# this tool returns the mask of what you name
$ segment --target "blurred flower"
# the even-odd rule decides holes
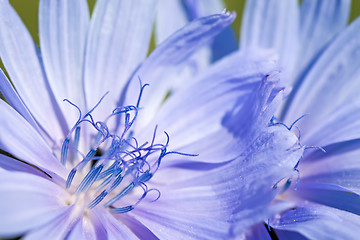
[[[150,38],[155,10],[155,1],[98,1],[91,19],[86,1],[40,1],[39,16],[39,32],[41,51],[37,48],[17,14],[7,0],[0,0],[0,55],[14,86],[9,82],[4,73],[0,72],[0,89],[9,104],[0,101],[0,166],[3,170],[0,176],[0,237],[11,237],[25,235],[26,239],[223,239],[231,235],[231,223],[236,220],[242,229],[253,225],[275,210],[266,206],[279,192],[271,186],[291,174],[302,153],[297,137],[282,125],[268,125],[282,98],[283,88],[276,87],[279,77],[276,61],[269,52],[239,52],[224,58],[187,82],[173,87],[179,76],[184,77],[193,61],[193,53],[201,46],[206,46],[216,34],[231,24],[235,16],[226,12],[195,20],[165,40],[145,59]]]
[[[350,26],[346,27],[350,10],[350,0],[323,1],[319,0],[303,0],[300,6],[297,0],[281,1],[254,0],[247,2],[241,28],[240,50],[267,50],[272,49],[278,52],[283,77],[282,84],[294,86],[284,105],[273,124],[286,123],[289,129],[297,131],[298,127],[302,145],[308,146],[304,156],[295,167],[294,176],[284,179],[273,187],[281,188],[281,194],[272,203],[273,207],[283,203],[284,207],[277,210],[277,214],[243,234],[242,228],[234,227],[237,237],[250,239],[357,239],[360,233],[359,216],[360,193],[359,188],[360,173],[359,148],[359,123],[360,103],[359,95],[360,19],[355,20]],[[218,8],[224,7],[221,2],[216,0],[207,2],[189,0],[182,5],[173,4],[173,9],[185,16],[192,16],[196,13],[201,16]],[[207,55],[208,63],[212,54],[215,42],[207,48],[211,52]],[[232,42],[230,34],[226,42]],[[165,15],[165,10],[159,15]]]
[[[278,119],[289,125],[304,115],[296,124],[301,134],[301,142],[310,148],[299,162],[297,169],[299,171],[300,181],[296,177],[287,180],[291,187],[277,198],[289,202],[294,205],[270,219],[269,224],[280,239],[357,239],[360,232],[359,217],[360,192],[358,187],[360,178],[359,145],[359,115],[360,111],[359,98],[359,42],[360,18],[346,28],[350,9],[350,1],[303,1],[299,8],[297,1],[289,1],[285,4],[280,1],[251,1],[247,3],[242,27],[241,48],[274,48],[279,52],[283,70],[287,77],[287,83],[294,86]]]

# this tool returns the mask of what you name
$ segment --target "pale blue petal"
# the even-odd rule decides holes
[[[41,61],[38,56],[37,48],[25,26],[7,0],[0,0],[0,56],[19,95],[26,106],[42,128],[52,137],[56,136],[60,139],[68,127],[59,109],[46,78]]]
[[[136,0],[132,1],[122,0],[99,0],[96,4],[92,17],[88,35],[85,60],[84,79],[86,99],[88,108],[93,107],[107,91],[111,91],[107,96],[103,105],[104,110],[109,114],[114,107],[118,105],[124,87],[133,73],[146,56],[150,39],[155,11],[156,1],[152,0]],[[135,104],[135,101],[130,104]]]
[[[321,204],[336,208],[350,212],[360,215],[360,195],[357,194],[347,189],[334,184],[323,183],[313,182],[304,183],[300,182],[296,192],[296,195],[308,200]]]
[[[67,239],[70,240],[81,240],[79,239],[87,240],[108,239],[108,236],[106,228],[104,224],[103,218],[101,215],[107,210],[103,209],[99,210],[94,209],[90,211],[89,211],[87,215],[88,216],[83,216],[81,220],[77,222]],[[118,238],[121,239],[123,238]]]
[[[150,240],[155,238],[152,234],[146,234],[150,231],[148,229],[144,230],[143,224],[139,223],[140,224],[129,222],[129,216],[118,216],[121,220],[116,219],[115,216],[111,215],[108,211],[104,217],[106,221],[106,226],[108,237],[109,240],[126,239],[132,240],[143,239],[148,239]]]
[[[197,1],[195,0],[185,0],[184,4],[186,7],[187,12],[188,16],[191,20],[201,17],[214,14],[217,14],[223,11],[224,11],[225,7],[224,3],[220,0]]]
[[[164,205],[156,202],[146,207],[139,206],[131,212],[132,216],[143,224],[155,234],[158,239],[170,239],[175,236],[180,239],[226,239],[229,231],[229,224],[225,223],[224,221],[216,220],[212,217],[211,211],[208,211],[207,216],[203,213],[184,211],[180,204],[174,205]]]
[[[88,29],[89,17],[89,12],[86,0],[72,1],[53,1],[41,0],[39,7],[39,34],[41,50],[45,68],[49,82],[54,92],[55,96],[59,102],[66,98],[70,100],[83,109],[84,107],[84,97],[82,87],[82,69],[86,34]]]
[[[4,101],[0,101],[0,149],[4,150],[18,158],[34,165],[44,170],[48,169],[56,173],[60,176],[65,177],[66,175],[66,169],[62,166],[58,160],[53,154],[51,149],[48,145],[35,129],[20,115],[6,103]]]
[[[212,60],[215,61],[229,54],[237,49],[237,44],[236,39],[231,27],[228,27],[222,31],[219,35],[215,37],[211,45],[212,51]],[[185,2],[186,8],[187,6],[188,15],[191,20],[201,17],[222,12],[226,10],[224,5],[221,0],[212,0],[202,1],[190,0],[186,0]]]
[[[235,235],[239,235],[246,231],[253,225],[264,221],[267,222],[269,218],[292,207],[294,207],[294,203],[288,202],[281,202],[269,203],[269,199],[274,198],[275,191],[272,193],[267,195],[261,194],[259,195],[264,199],[258,199],[254,198],[253,200],[256,201],[253,207],[249,206],[247,210],[243,210],[232,219],[234,225],[232,231]],[[268,179],[263,179],[261,180],[265,181]]]
[[[66,211],[67,207],[61,203],[61,199],[65,199],[69,194],[62,188],[48,180],[31,174],[15,172],[5,172],[0,175],[0,193],[1,197],[0,202],[0,213],[2,217],[0,219],[0,236],[5,237],[12,237],[23,233],[36,227],[46,223],[53,219],[55,219]]]
[[[350,222],[345,222],[340,218],[333,213],[324,209],[320,207],[316,206],[317,207],[299,207],[295,209],[287,211],[280,216],[272,220],[270,224],[275,230],[279,229],[297,232],[307,238],[312,239],[358,239],[360,228],[356,226]]]
[[[292,0],[287,1],[277,0],[273,1],[261,0],[253,0],[251,1],[247,1],[243,18],[241,32],[240,45],[241,49],[252,48],[273,48],[280,53],[280,61],[284,68],[284,72],[291,74],[295,66],[298,52],[299,34],[299,17],[298,0]]]
[[[201,161],[208,161],[223,162],[227,159],[226,152],[233,153],[235,149],[233,145],[227,144],[234,138],[226,130],[219,132],[222,127],[222,120],[226,112],[230,112],[235,104],[240,106],[249,98],[251,91],[259,87],[262,80],[266,79],[267,74],[271,73],[277,69],[276,60],[271,53],[243,52],[239,52],[229,56],[214,64],[193,83],[175,93],[164,103],[156,117],[149,125],[152,126],[158,125],[158,132],[166,131],[169,135],[172,149],[183,152],[199,154],[200,152],[205,155],[201,157]],[[144,140],[149,138],[152,134],[153,128],[147,126],[145,129],[139,129],[138,138],[145,136]],[[204,156],[211,156],[208,150],[214,149],[210,152],[214,153],[219,152],[208,159]],[[250,116],[248,109],[245,109],[246,114],[241,119],[246,119],[246,116]],[[223,136],[224,141],[219,142],[220,135]],[[267,125],[270,119],[267,119],[265,125]],[[276,73],[274,79],[276,82]]]
[[[290,240],[288,239],[295,240],[307,240],[309,239],[300,234],[296,232],[290,231],[288,231],[276,229],[276,235],[278,236],[279,240]]]
[[[32,229],[24,235],[24,240],[36,240],[43,239],[62,240],[66,238],[71,230],[72,230],[79,220],[82,215],[80,211],[77,215],[72,213],[72,208],[68,207],[66,211],[62,215],[58,216],[52,220],[36,228]]]
[[[176,181],[176,171],[161,181],[165,184],[160,185],[161,197],[157,202],[147,204],[148,208],[139,210],[138,215],[142,216],[141,222],[143,222],[157,234],[156,225],[151,226],[148,222],[160,216],[162,220],[170,223],[166,228],[166,232],[178,231],[177,221],[188,219],[192,221],[196,221],[194,229],[187,230],[188,234],[210,234],[218,238],[229,228],[225,223],[231,220],[237,224],[236,231],[237,232],[262,220],[271,214],[289,207],[288,203],[277,206],[273,209],[264,209],[273,199],[280,189],[273,186],[283,178],[292,175],[294,166],[302,154],[302,149],[298,147],[296,137],[283,126],[274,126],[265,129],[261,135],[249,146],[246,152],[239,151],[240,156],[232,162],[222,167],[207,171],[203,170],[201,174],[197,173],[198,177]],[[170,178],[174,179],[166,186],[166,181]],[[219,231],[216,235],[210,231]],[[174,221],[173,229],[170,227]],[[155,206],[150,209],[151,204]],[[145,210],[149,214],[144,214]]]
[[[324,147],[328,146],[332,144],[340,144],[344,141],[344,147],[349,146],[349,142],[347,141],[355,140],[360,138],[360,98],[343,104],[341,108],[340,107],[336,109],[328,115],[319,123],[315,125],[311,126],[311,128],[304,131],[302,138],[303,143],[310,146],[320,146]],[[309,120],[307,121],[313,121],[313,116],[308,116]],[[304,119],[305,121],[308,119]],[[301,127],[301,131],[303,131]],[[340,146],[336,146],[339,148]],[[309,123],[312,124],[313,122]]]
[[[186,25],[189,21],[185,7],[185,6],[181,0],[161,0],[158,5],[156,17],[155,30],[155,39],[157,44],[161,43],[172,34]],[[189,83],[194,81],[193,77],[200,72],[210,64],[211,56],[211,51],[210,47],[206,45],[198,49],[187,61],[187,65],[182,70],[181,66],[176,74],[172,74],[171,79],[171,84],[168,85],[169,91],[174,92],[178,89]]]
[[[3,71],[0,68],[0,91],[3,95],[9,104],[19,113],[36,129],[37,129],[40,134],[41,132],[38,125],[35,121],[33,117],[30,113],[28,109],[25,105],[16,91],[13,87],[9,80],[7,78]]]
[[[302,70],[310,61],[312,59],[331,41],[334,36],[344,29],[347,24],[350,11],[350,0],[333,0],[329,1],[315,0],[304,0],[301,5],[300,16],[300,49],[301,55],[298,59],[298,63],[297,70]]]
[[[67,236],[67,240],[79,240],[83,239],[83,234],[82,227],[83,223],[81,220],[77,222],[77,223],[72,229],[68,237]]]
[[[326,172],[320,173],[316,173],[316,170],[311,172],[311,176],[302,177],[302,182],[310,183],[327,183],[344,187],[345,188],[358,194],[360,194],[360,168],[352,168],[350,165],[349,167],[347,162],[343,162],[336,165],[345,165],[348,169],[336,169],[339,168],[345,168],[342,166],[334,166],[329,168]]]
[[[43,177],[48,178],[48,175],[32,166],[23,162],[7,156],[0,154],[0,168],[2,168],[8,171],[17,171],[24,172]]]
[[[172,34],[187,24],[189,20],[184,7],[181,0],[160,0],[157,8],[155,24],[155,39],[157,44],[161,43]]]
[[[254,240],[271,240],[271,238],[265,225],[263,224],[258,224],[248,229],[247,230],[247,231],[239,236],[239,239]],[[235,239],[237,239],[236,237]]]
[[[218,33],[226,27],[230,25],[234,19],[234,14],[218,14],[195,20],[174,34],[155,49],[147,59],[131,81],[129,90],[127,93],[127,103],[133,104],[136,103],[139,91],[139,77],[143,84],[148,83],[152,86],[145,90],[142,98],[141,105],[142,109],[141,114],[145,116],[139,124],[143,126],[151,120],[168,92],[172,82],[172,76],[177,74],[186,65],[189,58],[199,47],[207,43]]]
[[[352,139],[352,140],[340,142],[328,145],[321,147],[322,149],[315,147],[304,154],[304,159],[305,161],[310,160],[313,162],[316,160],[324,159],[325,158],[333,158],[338,156],[342,154],[348,154],[346,153],[352,154],[354,151],[357,155],[354,155],[353,160],[347,159],[346,160],[342,158],[343,160],[347,162],[349,161],[354,162],[354,161],[357,157],[359,153],[357,150],[359,149],[360,145],[360,139]]]
[[[285,120],[288,124],[305,114],[310,114],[301,120],[298,124],[304,138],[314,130],[314,134],[322,124],[327,121],[327,126],[333,128],[333,127],[340,128],[350,134],[350,132],[346,125],[346,121],[351,119],[351,115],[357,113],[360,109],[358,105],[360,84],[359,78],[360,46],[359,42],[360,32],[360,19],[357,19],[333,41],[314,64],[309,72],[303,79],[300,86],[294,89],[286,107],[284,111]],[[328,125],[329,121],[333,122],[336,117],[339,122]],[[351,123],[355,128],[359,121],[355,121],[355,123]],[[352,138],[358,134],[352,134]],[[345,119],[343,114],[347,115]]]

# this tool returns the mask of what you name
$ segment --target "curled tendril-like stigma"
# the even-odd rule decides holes
[[[156,126],[151,141],[140,144],[133,135],[132,127],[138,115],[140,100],[145,86],[140,83],[141,87],[138,99],[136,105],[116,107],[104,121],[95,121],[92,113],[101,103],[108,93],[108,92],[100,99],[96,105],[83,115],[79,107],[67,99],[64,100],[76,108],[79,113],[79,117],[75,124],[71,129],[63,142],[61,150],[61,163],[66,166],[72,166],[71,170],[66,181],[66,188],[76,188],[73,193],[77,195],[88,192],[91,188],[94,196],[88,203],[87,208],[92,209],[101,203],[113,213],[124,213],[132,210],[146,197],[149,192],[158,192],[158,197],[152,201],[156,201],[160,196],[160,191],[155,188],[148,188],[147,183],[153,176],[159,168],[162,159],[169,154],[177,154],[189,156],[194,156],[196,155],[167,151],[169,140],[169,136],[165,131],[166,139],[165,144],[155,143],[155,139],[157,128]],[[78,148],[81,134],[79,133],[85,124],[89,125],[96,133],[92,139],[90,150],[85,154],[80,154],[82,159],[77,161],[67,155],[70,148],[74,154],[79,152]],[[141,196],[132,204],[122,207],[118,207],[117,202],[126,196],[135,188],[142,190]],[[74,181],[76,174],[87,168],[84,176],[78,184],[74,187]],[[117,123],[121,122],[120,128],[111,129],[107,123],[113,118]]]

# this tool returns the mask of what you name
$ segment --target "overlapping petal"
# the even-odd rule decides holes
[[[135,70],[139,66],[146,56],[148,50],[155,11],[156,1],[153,0],[149,1],[137,0],[133,1],[121,0],[122,1],[114,0],[109,1],[103,0],[99,0],[96,5],[92,17],[87,38],[85,62],[84,67],[84,81],[87,105],[89,108],[95,105],[100,98],[108,91],[110,92],[106,99],[108,107],[104,109],[104,113],[109,114],[114,107],[121,106],[119,103],[123,89]]]
[[[280,0],[273,1],[259,0],[247,1],[243,18],[240,45],[241,49],[252,48],[272,48],[279,52],[280,56],[280,61],[283,66],[286,73],[291,74],[294,69],[299,48],[299,13],[298,2],[294,0],[284,2]]]
[[[39,52],[24,24],[11,6],[7,0],[0,1],[0,52],[1,58],[8,72],[15,87],[23,102],[30,111],[40,126],[55,140],[62,137],[67,129],[67,124],[50,87],[46,76],[44,72],[43,65]]]
[[[277,70],[276,57],[271,52],[259,54],[255,53],[240,52],[227,57],[213,65],[192,84],[180,90],[172,95],[163,105],[154,119],[149,125],[158,124],[159,131],[165,131],[171,135],[171,145],[174,150],[198,154],[201,152],[203,155],[210,147],[205,142],[211,145],[214,153],[217,149],[221,149],[233,140],[231,134],[225,131],[219,132],[222,127],[222,119],[226,112],[231,111],[236,103],[239,108],[246,100],[253,89],[258,89],[262,81],[277,81],[276,68]],[[152,129],[147,128],[140,129],[141,135],[150,136]],[[227,157],[223,156],[219,158],[215,157],[210,157],[215,161],[224,161]],[[267,75],[275,72],[274,76],[267,79]],[[203,115],[210,112],[205,120]],[[218,139],[228,139],[218,143]],[[227,151],[221,151],[217,156],[225,153]],[[240,119],[245,119],[245,117],[236,116]],[[252,123],[250,119],[248,123]]]
[[[280,216],[271,221],[271,226],[277,230],[284,230],[291,231],[299,233],[304,236],[308,239],[357,239],[360,229],[354,224],[348,221],[344,225],[345,221],[332,212],[319,206],[306,206],[304,207],[298,207],[295,209],[287,211]]]
[[[358,38],[359,38],[360,19],[357,19],[332,42],[312,67],[308,74],[303,79],[300,86],[292,92],[292,96],[289,100],[284,112],[286,122],[290,122],[304,114],[309,114],[309,116],[300,121],[298,125],[301,129],[305,138],[307,134],[315,133],[325,120],[336,116],[337,123],[327,127],[335,127],[338,129],[346,130],[346,120],[341,127],[341,123],[344,117],[344,113],[343,106],[350,111],[345,113],[349,117],[357,112],[359,81],[357,81],[358,71],[358,64],[360,55]]]
[[[27,231],[40,226],[45,223],[53,219],[55,219],[67,211],[67,208],[62,201],[68,194],[65,190],[48,180],[28,173],[10,172],[3,172],[0,177],[0,187],[1,199],[0,212],[1,216],[7,216],[1,218],[0,233],[3,236],[12,237],[20,235]]]
[[[303,70],[306,65],[323,50],[326,45],[342,30],[344,29],[347,24],[350,11],[350,0],[333,0],[324,2],[320,0],[306,0],[301,2],[300,15],[300,46],[297,64],[297,72]]]
[[[87,2],[83,0],[73,2],[69,1],[46,1],[40,1],[39,10],[39,33],[41,52],[47,77],[57,100],[59,102],[66,98],[76,103],[79,107],[84,108],[84,94],[82,86],[82,77],[85,42],[88,29],[89,19],[89,12]]]
[[[25,105],[16,91],[13,87],[9,80],[7,78],[3,71],[0,68],[0,88],[1,92],[9,104],[19,113],[41,134],[41,130],[40,130],[38,125],[26,106]]]
[[[60,163],[49,146],[45,141],[33,127],[20,115],[6,103],[4,101],[0,101],[0,112],[2,113],[0,116],[0,149],[5,151],[24,161],[34,165],[44,170],[47,169],[63,177],[66,175],[66,170]]]
[[[143,93],[141,104],[143,108],[141,112],[144,117],[139,122],[140,128],[147,124],[154,116],[169,90],[172,83],[172,76],[175,76],[186,65],[189,58],[197,49],[207,43],[217,34],[226,27],[230,25],[234,19],[234,14],[225,13],[210,16],[198,19],[194,21],[178,31],[155,49],[142,65],[140,69],[135,73],[128,90],[126,103],[135,104],[137,100],[139,89],[139,77],[144,84],[148,83],[151,87]]]

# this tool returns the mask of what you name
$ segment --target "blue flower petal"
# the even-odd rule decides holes
[[[345,147],[349,146],[350,140],[356,140],[360,138],[360,98],[355,100],[342,104],[342,107],[335,110],[327,115],[320,123],[315,124],[309,129],[303,130],[300,128],[304,133],[302,138],[304,143],[310,146],[320,146],[325,147],[336,143],[338,148]],[[309,119],[304,118],[304,122],[308,123],[308,121],[313,121],[313,117],[317,119],[317,112],[313,112],[315,113],[308,117]],[[340,146],[341,142],[345,142],[344,146]]]
[[[17,171],[24,172],[43,177],[48,178],[48,175],[45,173],[28,164],[10,157],[0,154],[0,168],[4,169],[8,171]]]
[[[352,191],[334,184],[316,182],[304,183],[300,182],[299,186],[296,192],[296,195],[308,200],[321,204],[336,208],[350,212],[360,215],[360,196]]]
[[[297,58],[299,44],[299,15],[298,0],[281,1],[253,0],[255,1],[247,1],[243,18],[241,32],[240,45],[241,49],[252,48],[273,48],[279,52],[280,56],[280,62],[284,67],[284,72],[290,74],[294,70]]]
[[[9,80],[7,78],[3,71],[0,68],[0,91],[3,95],[9,104],[19,113],[40,133],[41,132],[38,125],[31,114],[30,113],[28,109],[25,105],[16,91],[13,87]]]
[[[350,0],[334,0],[325,2],[321,0],[304,0],[301,5],[300,16],[300,50],[301,54],[298,60],[297,71],[302,70],[310,61],[312,59],[331,41],[334,36],[344,29],[347,24],[350,11]]]
[[[52,92],[50,88],[43,69],[42,63],[38,55],[38,50],[25,26],[10,4],[7,0],[0,0],[0,56],[5,67],[10,76],[11,80],[24,103],[41,127],[51,136],[61,138],[67,129],[67,124],[55,100]]]
[[[360,194],[360,168],[355,168],[350,165],[350,163],[344,161],[342,165],[344,165],[346,169],[340,169],[343,167],[331,167],[325,172],[316,173],[316,167],[312,173],[311,171],[311,176],[302,177],[301,181],[306,182],[310,184],[319,182],[320,183],[327,183],[340,186],[345,188],[358,194]],[[328,162],[326,164],[334,164]]]
[[[48,169],[65,178],[66,174],[66,170],[53,154],[51,149],[37,131],[20,115],[6,103],[4,101],[0,101],[0,149],[4,150],[20,159],[36,166],[44,170]]]
[[[157,8],[155,26],[155,39],[157,44],[161,43],[178,30],[185,26],[188,22],[188,17],[181,1],[182,0],[160,0]]]
[[[69,235],[69,233],[79,221],[81,215],[81,211],[76,214],[73,214],[72,211],[73,208],[70,207],[60,215],[48,222],[42,225],[32,229],[24,235],[24,240],[28,240],[49,239],[60,240],[65,239],[65,237]],[[77,239],[82,239],[81,237]]]
[[[155,28],[155,37],[157,44],[161,43],[172,34],[186,25],[189,21],[185,7],[184,3],[180,0],[174,0],[170,1],[166,0],[163,0],[159,2],[157,10]],[[172,92],[172,93],[186,85],[194,80],[193,78],[200,72],[209,66],[211,58],[211,50],[209,45],[205,45],[197,50],[187,61],[186,67],[179,67],[176,74],[172,74],[169,78],[171,78],[171,83],[168,83],[168,90]]]
[[[97,212],[98,210],[94,210],[87,213],[87,216],[83,217],[80,221],[79,220],[73,228],[67,239],[70,240],[87,239],[91,240],[102,239],[108,239],[108,235],[107,230],[105,227],[104,222],[100,221],[104,218],[98,215]],[[104,213],[104,209],[102,209],[101,208],[100,215]],[[118,238],[119,239],[121,235],[119,235]],[[102,218],[97,218],[100,217]]]
[[[265,225],[263,224],[258,224],[248,229],[247,230],[246,232],[239,236],[244,236],[246,240],[271,240],[271,238]]]
[[[143,208],[141,204],[130,213],[132,216],[143,224],[155,234],[158,239],[170,239],[175,236],[180,239],[226,239],[229,231],[229,224],[221,220],[216,220],[211,215],[211,211],[207,212],[207,216],[198,212],[194,213],[183,211],[184,208],[177,209],[178,205],[174,205],[154,206],[156,202]]]
[[[192,175],[198,176],[185,180],[177,179],[176,170],[170,171],[168,176],[163,176],[161,188],[161,197],[155,202],[151,203],[141,202],[131,213],[160,238],[168,238],[172,235],[179,234],[182,238],[191,237],[205,238],[211,236],[215,238],[226,238],[229,230],[228,222],[232,220],[238,224],[237,230],[239,231],[262,220],[271,213],[288,208],[288,204],[277,206],[276,210],[272,209],[263,209],[275,196],[278,191],[273,186],[282,178],[292,174],[294,166],[303,151],[297,145],[297,138],[285,128],[281,126],[268,127],[248,148],[248,151],[242,153],[239,157],[229,164],[209,171],[203,170]]]
[[[0,176],[0,192],[1,198],[0,213],[2,217],[0,220],[0,235],[3,237],[12,237],[23,234],[26,231],[46,223],[66,212],[68,208],[61,203],[61,199],[65,199],[68,194],[65,190],[52,182],[48,180],[31,174],[15,172],[3,172]]]
[[[113,215],[106,211],[103,216],[106,222],[106,228],[109,240],[116,240],[120,238],[125,239],[133,240],[142,239],[152,239],[156,238],[153,234],[140,223],[135,221],[128,215],[123,215],[119,216]],[[117,216],[119,219],[116,219]]]
[[[155,12],[155,1],[151,0],[137,0],[133,1],[121,0],[99,0],[96,4],[92,17],[88,35],[86,50],[84,72],[84,79],[86,99],[88,107],[94,106],[101,97],[108,91],[110,91],[105,100],[107,101],[107,107],[103,107],[103,111],[107,113],[117,106],[124,87],[133,73],[146,56],[148,50]],[[138,96],[139,89],[137,84],[137,89],[136,96]],[[130,103],[133,105],[136,101]]]
[[[211,45],[212,50],[211,55],[212,53],[212,60],[215,61],[237,50],[237,44],[236,39],[231,27],[227,27],[227,28],[223,30],[220,34],[215,37]],[[196,1],[192,0],[186,0],[185,3],[187,9],[188,15],[191,20],[201,17],[213,14],[219,13],[225,10],[225,7],[221,0]]]
[[[86,0],[74,1],[60,1],[58,2],[42,0],[39,6],[39,34],[41,51],[47,76],[56,97],[60,103],[66,98],[77,104],[82,110],[84,107],[84,99],[82,87],[82,71],[85,41],[89,20],[89,12]]]
[[[328,47],[314,64],[299,86],[293,92],[284,111],[285,121],[290,123],[305,113],[309,115],[301,120],[298,124],[302,132],[303,137],[307,139],[307,134],[315,133],[328,118],[331,124],[326,123],[328,127],[335,128],[337,130],[349,133],[353,130],[356,132],[350,137],[354,138],[357,134],[355,128],[350,130],[347,125],[346,121],[351,120],[352,115],[357,113],[360,109],[358,104],[359,100],[359,91],[360,85],[358,80],[359,72],[360,50],[360,45],[358,40],[360,36],[360,18],[358,18],[337,37]],[[338,142],[340,139],[349,140],[345,135],[337,139]],[[355,127],[358,120],[350,124]],[[334,121],[340,121],[335,124]]]
[[[310,239],[358,239],[360,228],[354,224],[350,222],[345,222],[339,217],[326,209],[317,206],[313,207],[298,207],[292,210],[289,210],[285,212],[271,221],[270,224],[275,230],[282,230],[293,231],[298,233]]]
[[[280,240],[286,240],[290,239],[295,240],[307,240],[309,239],[305,237],[299,233],[293,231],[289,231],[276,229],[276,233],[276,234],[279,239]],[[274,231],[275,233],[275,230],[273,230]]]
[[[147,116],[141,122],[142,126],[149,122],[153,117],[170,89],[172,76],[176,74],[186,65],[189,58],[199,47],[207,43],[222,30],[231,24],[235,16],[234,14],[218,14],[195,20],[183,28],[178,31],[155,49],[143,64],[132,80],[127,93],[127,103],[135,103],[139,90],[139,78],[145,83],[149,83],[151,87],[145,90],[142,98],[141,105],[143,108],[140,114]]]
[[[243,105],[243,102],[248,101],[248,104],[253,104],[248,99],[253,90],[257,88],[268,74],[274,72],[277,68],[276,60],[271,53],[258,53],[238,52],[227,57],[214,64],[193,83],[174,93],[163,105],[154,119],[149,125],[153,125],[158,124],[159,132],[163,130],[169,133],[171,145],[173,150],[189,153],[202,154],[196,159],[199,161],[214,162],[224,162],[225,159],[230,160],[226,155],[230,154],[237,150],[228,144],[234,137],[224,129],[220,135],[219,130],[223,128],[222,123],[222,119],[226,113],[231,111],[234,105]],[[151,136],[152,132],[150,127],[146,127],[143,129],[139,128],[139,134],[146,136]],[[248,109],[245,109],[246,114],[240,118],[243,121],[247,121],[245,116],[250,116]],[[183,156],[169,155],[169,158],[184,158]],[[265,125],[267,125],[269,120],[264,118]],[[205,118],[203,117],[205,113],[211,113]],[[218,139],[221,139],[221,134],[224,138],[220,143]],[[253,123],[253,120],[248,119],[248,123]],[[276,81],[276,73],[272,79]],[[259,100],[263,97],[259,95]]]

